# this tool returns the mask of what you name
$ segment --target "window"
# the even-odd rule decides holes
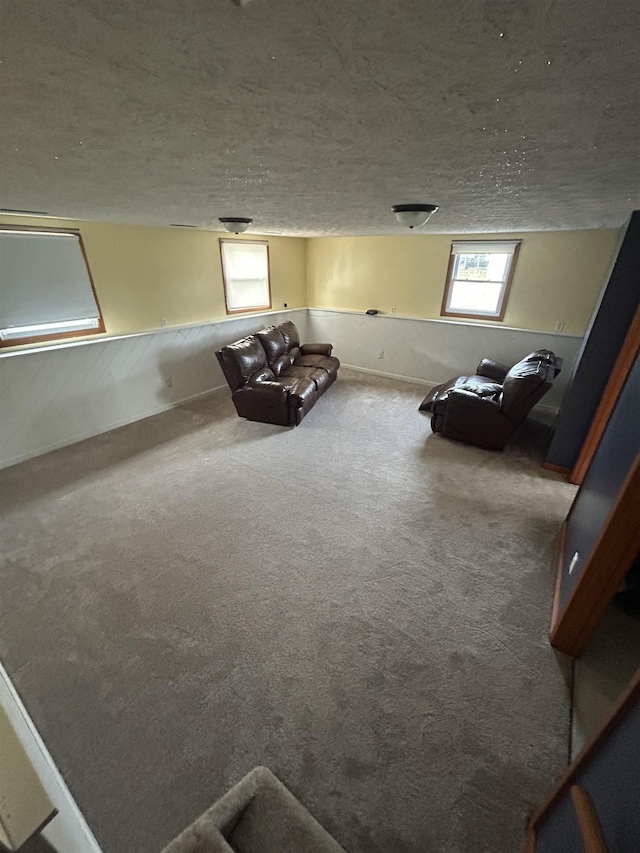
[[[0,226],[0,346],[4,346],[99,333],[105,330],[79,233],[74,231],[16,228]]]
[[[271,299],[269,269],[269,256],[268,243],[253,241],[220,239],[224,288],[227,313],[245,312],[271,308]]]
[[[452,242],[451,254],[441,313],[442,316],[481,318],[499,321],[503,319],[520,243],[520,241],[481,241],[477,242]]]

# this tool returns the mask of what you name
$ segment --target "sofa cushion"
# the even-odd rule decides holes
[[[285,379],[289,377],[302,378],[308,378],[312,380],[320,393],[324,393],[331,383],[330,375],[326,370],[319,368],[304,366],[298,364],[291,367],[285,372],[281,374],[280,378]]]
[[[311,408],[318,396],[318,389],[312,378],[308,377],[304,377],[297,380],[292,388],[290,400],[295,407],[303,407],[307,410]]]
[[[312,371],[310,378],[313,380],[317,387],[319,392],[322,393],[328,388],[331,382],[331,378],[329,373],[326,370],[317,368]]]
[[[438,405],[445,407],[450,390],[456,388],[473,391],[480,396],[492,397],[501,392],[503,386],[482,375],[456,377],[431,389],[419,406],[419,410],[435,412]]]
[[[301,366],[325,369],[328,373],[333,373],[337,371],[339,364],[338,360],[335,357],[316,354],[311,354],[307,355],[302,355],[294,360],[294,366]]]
[[[284,355],[287,349],[285,339],[277,327],[273,326],[260,331],[255,334],[260,341],[266,353],[270,367],[280,356]]]
[[[270,381],[276,378],[275,374],[270,368],[266,367],[262,367],[255,373],[251,375],[248,381],[248,384],[253,384],[265,381]]]
[[[286,371],[290,368],[293,363],[293,359],[290,354],[286,353],[286,354],[280,356],[274,360],[271,364],[271,368],[275,374],[277,376]]]
[[[273,384],[277,384],[284,388],[288,389],[290,393],[290,400],[295,408],[307,403],[313,403],[317,397],[317,387],[312,378],[308,376],[301,376],[299,377],[282,375],[273,380]]]
[[[307,377],[312,375],[315,369],[316,368],[299,365],[293,365],[289,367],[289,368],[282,372],[281,376],[294,377],[300,378],[301,377]]]
[[[533,358],[528,356],[516,364],[508,371],[503,384],[503,409],[508,416],[510,410],[518,406],[525,401],[545,383],[549,367],[548,359]]]
[[[460,389],[466,391],[471,392],[482,398],[489,398],[493,401],[499,403],[502,392],[502,385],[491,381],[479,382],[473,381],[481,377],[469,377],[467,381],[456,385],[456,390]]]
[[[285,323],[281,324],[277,327],[285,340],[286,350],[289,351],[300,346],[300,336],[296,326],[292,321],[286,321]]]
[[[218,357],[232,392],[236,390],[245,384],[253,374],[263,368],[268,368],[267,356],[262,345],[255,335],[253,335],[222,348],[219,353]]]

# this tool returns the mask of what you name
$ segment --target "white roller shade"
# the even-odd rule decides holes
[[[23,232],[0,230],[0,329],[77,321],[100,317],[78,235],[47,232]]]
[[[464,242],[453,242],[451,253],[455,255],[460,254],[512,254],[521,241],[466,241]]]
[[[229,310],[270,307],[268,249],[266,244],[243,241],[221,241],[224,270],[227,305]]]

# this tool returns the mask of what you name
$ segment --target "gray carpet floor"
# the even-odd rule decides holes
[[[296,430],[239,420],[225,392],[35,459],[0,473],[4,550],[0,576],[0,656],[105,853],[154,853],[257,764],[269,766],[349,853],[512,853],[521,847],[525,815],[567,763],[569,702],[563,666],[547,644],[552,590],[550,552],[576,489],[540,468],[538,428],[529,422],[506,453],[493,453],[449,442],[430,432],[428,418],[416,412],[425,388],[346,371]]]

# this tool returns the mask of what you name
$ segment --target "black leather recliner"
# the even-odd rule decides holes
[[[562,367],[562,360],[549,350],[539,350],[530,354],[510,368],[489,359],[482,359],[475,375],[457,377],[432,389],[419,407],[421,411],[432,412],[431,425],[433,432],[440,433],[445,437],[488,449],[496,450],[504,447],[514,431],[549,389]]]

